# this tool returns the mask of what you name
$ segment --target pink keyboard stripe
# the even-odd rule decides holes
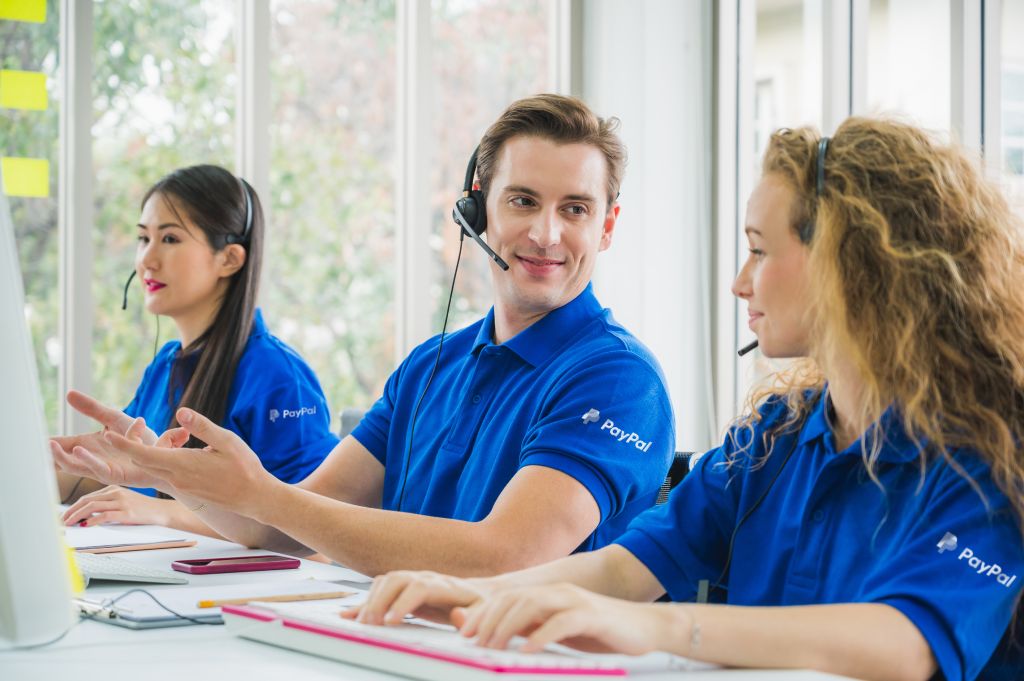
[[[506,665],[486,662],[475,659],[394,642],[382,640],[328,627],[281,617],[282,625],[286,627],[405,653],[499,673],[540,674],[574,676],[627,676],[627,671],[622,668],[584,669],[568,669],[555,667]],[[272,621],[278,619],[276,615],[268,612],[243,606],[223,606],[222,610],[232,614],[262,621]]]
[[[245,606],[225,605],[221,607],[222,612],[255,619],[266,622],[278,619],[275,614],[262,610]]]

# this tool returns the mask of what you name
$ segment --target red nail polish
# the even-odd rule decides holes
[[[77,524],[78,527],[84,527],[87,525],[87,521],[84,519],[82,520],[80,520]]]

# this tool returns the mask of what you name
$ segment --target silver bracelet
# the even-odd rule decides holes
[[[689,647],[687,653],[688,656],[695,652],[700,647],[701,641],[701,629],[699,624],[692,609],[684,605],[683,607],[690,621],[690,626]]]
[[[689,652],[692,653],[700,647],[701,641],[701,629],[699,624],[691,611],[690,615],[691,619],[691,631],[689,643]]]

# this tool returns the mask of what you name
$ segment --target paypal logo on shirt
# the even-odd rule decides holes
[[[645,452],[649,451],[653,441],[643,441],[637,432],[627,432],[616,426],[612,420],[606,419],[599,430],[603,431],[607,430],[610,435],[614,437],[620,442],[625,442],[628,444],[633,444],[636,449]]]
[[[982,559],[976,556],[971,548],[965,547],[958,556],[958,561],[966,560],[969,566],[975,570],[979,575],[990,576],[994,577],[998,583],[1008,588],[1015,582],[1017,575],[1009,575],[1004,573],[1000,565],[993,563],[987,563]],[[957,536],[947,531],[937,545],[940,554],[946,551],[957,550],[958,544]]]
[[[315,405],[311,407],[300,407],[302,408],[292,410],[286,409],[279,411],[276,409],[269,409],[269,420],[273,423],[279,419],[298,418],[303,416],[316,414],[316,407]]]
[[[649,451],[653,441],[643,441],[638,434],[634,432],[627,432],[616,426],[611,419],[606,419],[600,428],[600,431],[606,431],[620,442],[624,441],[628,444],[633,444],[636,449],[646,452]],[[595,423],[600,419],[600,412],[593,408],[582,415],[581,420],[584,425]]]
[[[937,545],[940,554],[949,551],[956,550],[958,544],[956,535],[949,532],[946,532],[942,539],[941,539]]]

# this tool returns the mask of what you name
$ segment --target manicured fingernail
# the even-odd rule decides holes
[[[87,526],[87,520],[83,519],[76,524],[80,527],[84,527]]]

